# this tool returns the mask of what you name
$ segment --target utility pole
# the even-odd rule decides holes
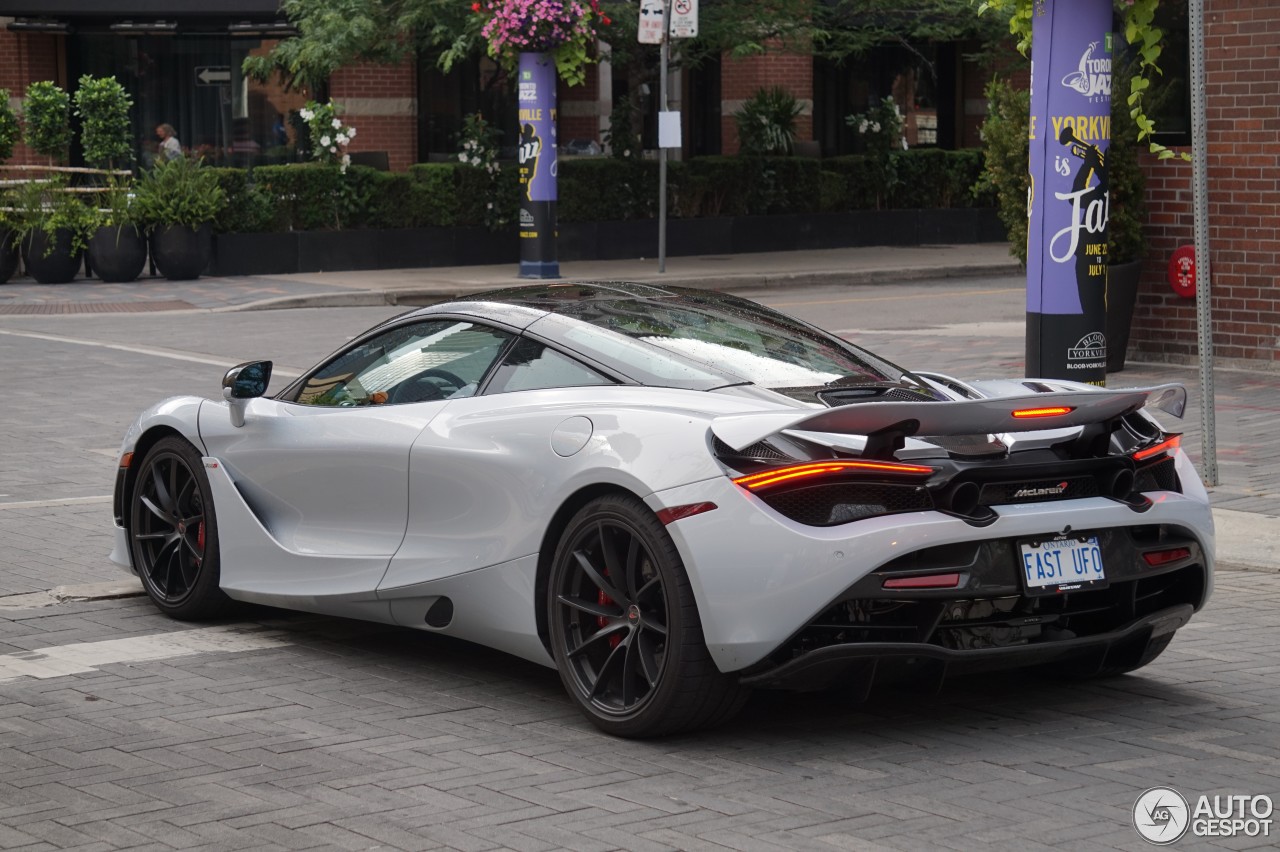
[[[1201,452],[1201,474],[1205,485],[1214,486],[1220,484],[1216,452],[1216,432],[1211,294],[1211,259],[1209,225],[1205,59],[1204,50],[1204,0],[1189,0],[1189,51],[1190,57],[1193,185],[1193,241],[1195,249],[1195,264],[1197,335],[1200,366],[1202,443]]]
[[[658,273],[665,273],[666,261],[667,226],[667,174],[668,152],[659,139],[659,224],[658,247]],[[662,37],[660,49],[660,82],[659,109],[660,115],[668,112],[668,74],[670,39],[670,17],[672,0],[663,0]]]

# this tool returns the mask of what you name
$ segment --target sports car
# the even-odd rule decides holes
[[[713,725],[732,716],[751,689],[836,690],[859,698],[876,683],[908,679],[935,686],[952,674],[1028,666],[1069,678],[1130,672],[1153,660],[1211,594],[1214,534],[1207,495],[1180,443],[1151,409],[1182,417],[1187,391],[1178,385],[1120,391],[1045,379],[964,381],[941,373],[905,370],[825,331],[741,298],[718,293],[622,283],[574,283],[510,288],[415,310],[377,325],[269,397],[270,361],[247,362],[225,374],[221,399],[174,397],[143,411],[124,438],[116,483],[114,561],[136,572],[157,608],[178,619],[211,618],[236,600],[368,620],[459,637],[556,668],[573,703],[600,729],[620,736],[652,736]]]

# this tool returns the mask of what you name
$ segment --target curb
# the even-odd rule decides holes
[[[784,286],[858,286],[913,281],[1006,275],[1019,272],[1021,267],[1016,260],[1009,263],[979,264],[950,268],[933,266],[862,270],[827,270],[773,273],[739,273],[708,276],[668,275],[649,273],[619,279],[637,282],[695,289],[746,291]],[[368,307],[388,305],[416,306],[450,300],[469,294],[509,286],[503,282],[458,280],[427,288],[406,288],[383,290],[356,290],[274,298],[216,308],[212,312],[227,312],[327,307]],[[554,280],[583,280],[575,277]]]
[[[68,602],[103,600],[133,597],[143,595],[144,591],[140,581],[134,576],[120,580],[64,586],[60,586],[45,591],[0,597],[0,610],[27,609],[41,608]]]

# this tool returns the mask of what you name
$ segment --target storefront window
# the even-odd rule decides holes
[[[246,56],[268,52],[276,42],[257,38],[234,38],[221,34],[199,35],[125,35],[91,32],[74,35],[72,80],[83,74],[116,77],[132,95],[135,156],[144,167],[154,162],[159,140],[155,132],[158,125],[171,125],[186,155],[202,157],[210,165],[247,167],[260,164],[293,161],[297,142],[296,113],[309,97],[305,93],[287,92],[281,84],[258,84],[241,75],[240,67]]]

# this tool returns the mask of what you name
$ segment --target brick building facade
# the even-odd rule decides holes
[[[1280,6],[1248,0],[1207,0],[1205,34],[1210,238],[1215,357],[1227,364],[1238,361],[1280,368],[1280,287],[1277,276],[1280,262],[1280,75]],[[1179,159],[1158,161],[1148,157],[1144,164],[1150,213],[1147,230],[1149,249],[1130,344],[1145,357],[1182,363],[1197,356],[1195,300],[1178,297],[1167,282],[1166,272],[1173,250],[1192,241],[1193,210],[1190,164]]]

